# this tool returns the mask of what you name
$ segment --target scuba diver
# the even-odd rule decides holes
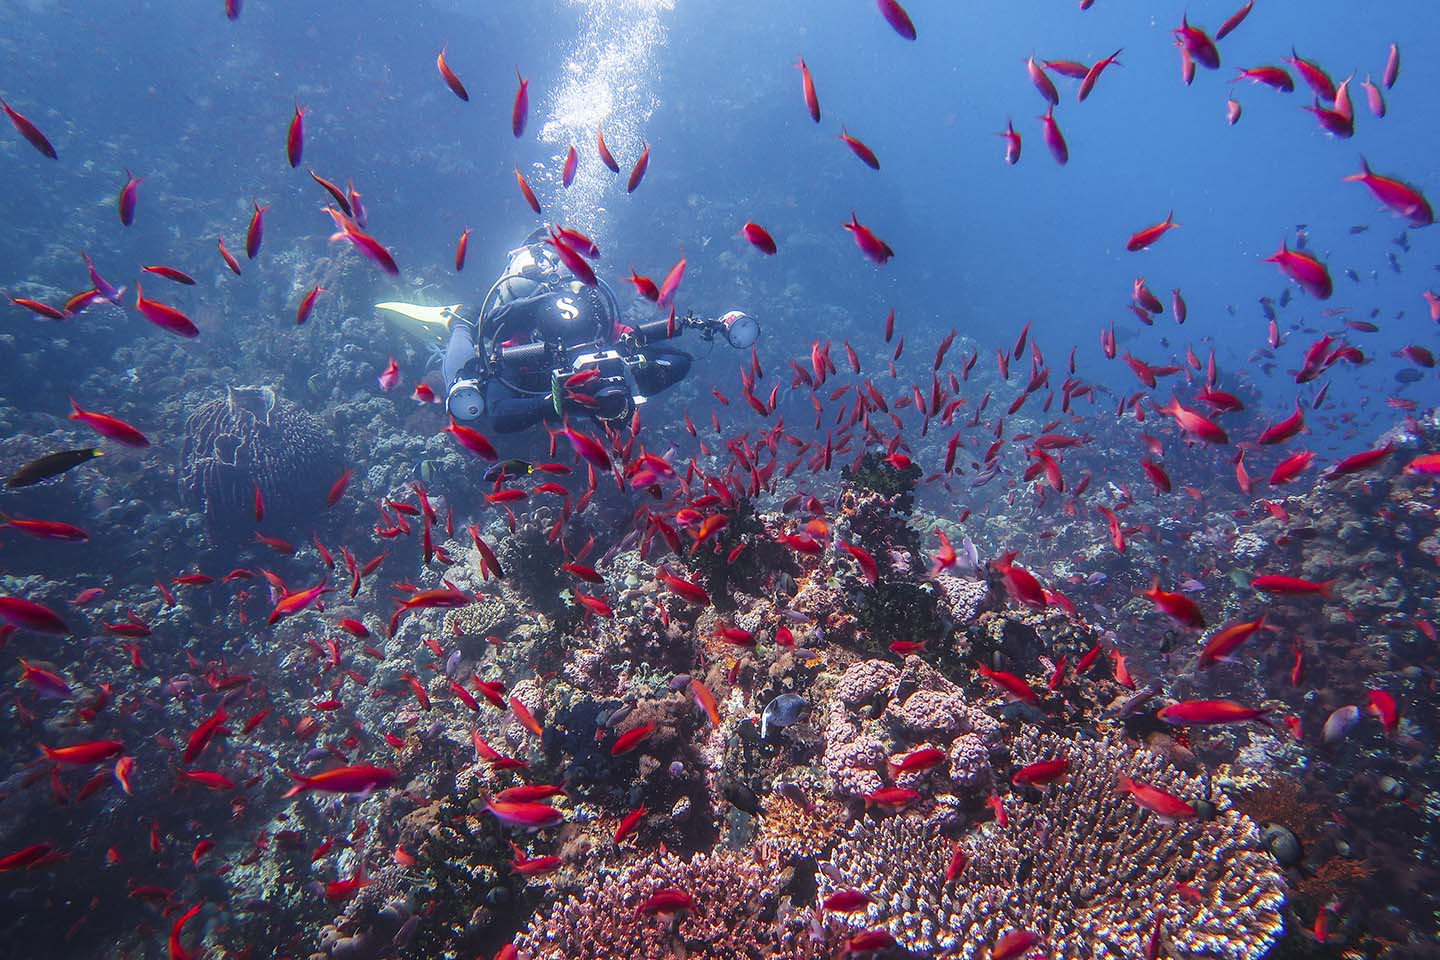
[[[737,309],[716,318],[668,317],[631,326],[622,322],[619,301],[603,279],[586,286],[567,270],[540,227],[508,255],[506,266],[472,314],[461,305],[432,307],[390,302],[375,305],[392,321],[442,348],[446,410],[458,422],[473,426],[484,417],[495,433],[514,433],[544,422],[559,423],[567,416],[586,415],[614,425],[624,421],[647,399],[683,380],[692,367],[693,356],[664,342],[693,328],[706,343],[720,335],[736,350],[752,346],[760,335],[757,321]]]

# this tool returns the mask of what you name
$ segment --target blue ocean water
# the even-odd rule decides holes
[[[185,309],[203,333],[184,344],[105,304],[58,324],[9,307],[0,334],[0,399],[6,436],[44,437],[43,450],[95,442],[63,421],[70,397],[144,426],[169,470],[192,392],[271,382],[317,414],[380,396],[373,382],[391,356],[404,358],[405,383],[383,423],[400,437],[435,435],[444,416],[407,403],[427,357],[399,331],[371,320],[376,302],[477,303],[515,244],[544,221],[582,228],[604,251],[596,267],[621,295],[631,320],[656,316],[624,282],[631,268],[659,281],[679,258],[688,262],[678,306],[706,317],[741,308],[762,322],[760,401],[778,383],[777,410],[804,448],[797,479],[835,507],[833,476],[814,476],[813,452],[844,432],[833,397],[820,418],[789,362],[810,370],[812,344],[827,342],[842,373],[846,342],[903,420],[905,445],[926,475],[938,472],[947,442],[992,390],[989,408],[963,441],[960,475],[922,490],[922,506],[949,521],[969,507],[992,523],[973,532],[987,558],[1015,548],[1043,555],[1034,538],[1057,527],[1059,496],[1030,508],[1018,446],[995,483],[971,487],[997,420],[1033,369],[1023,353],[1005,385],[994,370],[1026,324],[1059,392],[1073,350],[1074,376],[1095,387],[1061,428],[1093,438],[1065,467],[1072,489],[1081,471],[1148,496],[1139,433],[1164,433],[1177,482],[1230,507],[1232,455],[1182,448],[1173,424],[1149,407],[1143,425],[1114,411],[1143,388],[1123,361],[1104,358],[1099,336],[1113,325],[1123,354],[1183,368],[1147,397],[1191,399],[1205,375],[1185,373],[1187,347],[1248,405],[1225,422],[1238,442],[1303,406],[1318,466],[1376,445],[1386,431],[1440,400],[1435,370],[1398,353],[1405,346],[1440,349],[1422,292],[1440,288],[1436,232],[1411,228],[1348,177],[1362,162],[1435,195],[1440,186],[1436,13],[1425,0],[1369,4],[1264,0],[1221,46],[1223,65],[1184,85],[1172,33],[1182,15],[1213,32],[1235,5],[1100,0],[1083,13],[1075,3],[911,0],[918,40],[898,37],[868,0],[426,2],[246,0],[232,22],[221,0],[0,0],[0,94],[49,136],[60,156],[52,162],[0,124],[0,289],[56,305],[89,285],[82,250],[109,280]],[[99,579],[118,597],[211,559],[165,484],[132,462],[127,476],[154,482],[117,525],[124,491],[105,489],[103,505],[51,487],[38,501],[7,493],[0,510],[81,522],[109,512],[99,561],[80,562],[11,537],[0,554],[9,593],[69,594]],[[770,428],[744,405],[739,375],[756,361],[721,344],[705,348],[690,380],[643,410],[653,449],[695,455],[680,423],[687,413],[722,456],[703,461],[723,472],[725,436]],[[1234,79],[1237,68],[1281,63],[1293,50],[1352,82],[1356,136],[1340,141],[1318,128],[1302,81],[1291,94]],[[371,231],[399,261],[398,279],[354,265],[354,254],[329,240],[334,228],[306,168],[363,193]],[[1070,162],[1057,165],[1040,136],[1044,102],[1026,76],[1027,57],[1093,61],[1122,50],[1083,104],[1072,81],[1053,74]],[[976,387],[944,429],[896,405],[915,386],[928,398],[935,345],[955,330],[947,372],[978,350]],[[84,811],[51,817],[29,810],[8,818],[0,855],[63,830],[73,866],[100,863],[109,841],[86,832]],[[367,463],[352,454],[381,445],[370,414],[341,418],[347,462],[372,496],[427,456],[416,444]],[[28,885],[5,929],[32,932],[43,909],[76,923],[89,891],[71,872],[53,887]],[[1336,294],[1322,303],[1263,260],[1298,238],[1330,267]],[[132,956],[157,956],[170,915],[132,913],[116,879],[93,930],[147,931]],[[34,705],[17,695],[8,707],[21,723],[7,778],[24,779],[36,740],[83,736],[51,714],[33,728]],[[1307,347],[1327,333],[1364,351],[1363,365],[1340,364],[1312,384],[1294,383]],[[268,206],[263,252],[234,278],[216,254],[217,237],[239,255],[254,205]],[[1128,305],[1138,276],[1168,305],[1175,287],[1189,304],[1183,327],[1167,313],[1142,327]],[[1372,117],[1359,81],[1382,76],[1391,43],[1400,44],[1403,64],[1384,119]],[[223,898],[223,880],[169,871],[162,880],[187,904]],[[842,226],[853,213],[895,250],[889,264],[870,264]],[[195,709],[130,727],[126,738],[184,737],[202,714]],[[121,226],[114,205],[127,170],[143,178],[135,226]],[[495,440],[503,455],[546,459],[547,436],[541,431]],[[1141,253],[1126,252],[1126,238],[1171,213],[1181,226]],[[518,140],[509,127],[517,71],[531,82],[528,128]],[[1034,395],[1004,436],[1062,419],[1058,395],[1045,416]],[[80,933],[73,953],[9,944],[4,956],[115,955]],[[297,104],[305,110],[304,163],[286,163],[285,134]],[[173,264],[199,280],[183,290],[139,274],[139,264]],[[326,529],[351,543],[367,536],[374,516],[355,510]],[[442,491],[461,519],[504,525],[499,511]],[[899,433],[877,414],[877,434],[857,434],[836,467]],[[442,47],[471,94],[463,103],[440,81],[434,59]],[[748,220],[768,228],[780,253],[764,258],[739,232]],[[328,287],[307,327],[292,323],[299,297],[320,282]],[[814,75],[822,118],[812,123],[801,95],[800,57]],[[876,151],[881,169],[869,170],[838,139],[842,127]],[[1268,357],[1265,305],[1289,294],[1276,319],[1284,343]],[[204,634],[194,652],[202,662],[247,646]],[[622,168],[618,177],[600,166],[593,143],[600,124]],[[1000,133],[1010,121],[1024,139],[1020,163],[1007,167]],[[572,143],[582,156],[575,186],[559,185],[560,161]],[[516,188],[516,168],[534,185],[545,213],[535,217]],[[78,682],[89,645],[52,655]],[[891,309],[907,352],[895,362],[882,330]],[[632,194],[624,178],[646,144],[650,171]],[[135,823],[117,799],[103,816],[109,832]],[[472,230],[465,272],[452,269],[456,237]],[[1396,602],[1395,623],[1434,615],[1428,607]],[[329,381],[330,359],[368,372]],[[1251,472],[1261,477],[1280,457],[1257,450]],[[1103,614],[1134,594],[1089,597]],[[315,569],[290,569],[290,587],[315,582]],[[1183,521],[1198,532],[1214,525],[1197,507]],[[1151,569],[1109,573],[1143,588]],[[410,555],[395,583],[426,575]],[[4,463],[9,472],[41,450],[28,446]],[[1237,125],[1225,122],[1229,97],[1244,107]],[[1373,334],[1344,328],[1344,318],[1377,324]],[[219,833],[226,811],[195,818]],[[190,829],[167,797],[174,833]],[[392,609],[387,595],[369,610],[383,621]]]

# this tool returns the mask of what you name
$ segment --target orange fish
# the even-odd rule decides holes
[[[1127,251],[1135,252],[1147,248],[1158,240],[1168,231],[1179,227],[1180,225],[1173,222],[1173,209],[1162,222],[1132,234],[1126,246]]]

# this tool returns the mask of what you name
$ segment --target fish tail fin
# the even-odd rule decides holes
[[[1333,590],[1334,584],[1338,582],[1338,578],[1323,582],[1319,586],[1319,592],[1323,598],[1328,600],[1333,599]]]
[[[292,788],[282,795],[282,798],[289,798],[297,795],[310,789],[310,784],[309,779],[293,772],[287,770],[286,774],[294,780],[295,784]]]

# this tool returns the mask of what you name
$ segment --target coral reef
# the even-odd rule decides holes
[[[886,785],[886,762],[927,745],[943,748],[949,757],[948,782],[941,766],[919,774],[903,773],[899,785],[913,790],[927,783],[959,795],[964,802],[972,801],[990,782],[989,749],[999,743],[1000,726],[991,716],[968,702],[962,690],[919,656],[909,656],[900,667],[873,659],[853,664],[840,679],[826,713],[824,766],[836,790],[843,796],[860,797]]]
[[[256,493],[265,500],[265,530],[281,531],[314,515],[324,504],[325,495],[340,474],[338,454],[333,436],[323,423],[269,387],[226,387],[226,395],[198,405],[186,420],[179,461],[180,502],[204,515],[211,545],[230,544],[250,538],[257,525]]]
[[[807,922],[787,906],[781,892],[775,864],[732,853],[699,854],[687,862],[666,853],[656,854],[601,882],[592,882],[539,914],[515,941],[524,960],[672,960],[678,956],[698,960],[804,960],[831,956],[826,942],[813,940]],[[680,891],[694,899],[695,907],[678,913],[673,919],[642,909],[651,896],[662,890]]]
[[[1282,933],[1283,886],[1275,862],[1260,849],[1256,825],[1218,798],[1212,818],[1166,823],[1115,789],[1120,773],[1191,799],[1198,799],[1198,784],[1152,755],[1114,741],[1067,740],[1028,728],[1009,745],[1016,766],[1068,754],[1071,766],[1068,779],[1048,786],[1034,802],[1012,794],[1005,804],[1008,823],[991,822],[959,840],[965,864],[953,884],[945,879],[957,843],[913,815],[859,821],[820,868],[822,895],[842,889],[863,889],[875,899],[866,912],[850,919],[855,926],[884,925],[907,950],[954,951],[946,955],[974,959],[1009,930],[1028,930],[1039,935],[1049,957],[1064,960],[1092,957],[1099,946],[1121,956],[1140,956],[1158,922],[1167,955],[1224,957],[1228,960],[1258,960]]]

